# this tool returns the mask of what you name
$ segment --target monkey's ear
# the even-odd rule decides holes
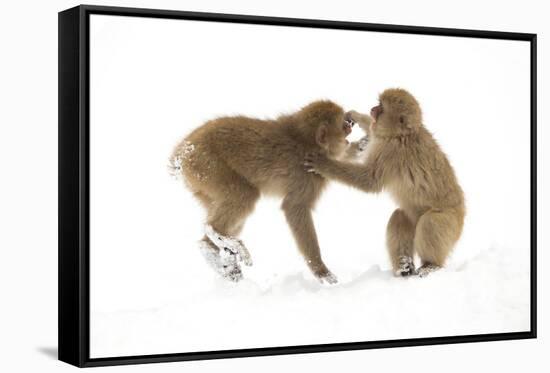
[[[411,128],[411,126],[405,115],[400,115],[399,117],[399,121],[401,125],[401,126],[409,128]]]
[[[326,126],[324,125],[320,125],[316,132],[316,141],[318,145],[325,149],[328,147],[328,143],[327,139],[328,135],[328,130]]]

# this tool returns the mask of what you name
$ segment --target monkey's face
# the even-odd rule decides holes
[[[352,132],[352,128],[354,124],[354,122],[349,121],[344,118],[341,119],[340,125],[336,125],[336,132],[334,136],[334,140],[329,149],[329,154],[333,157],[337,158],[341,156],[349,145],[349,141],[345,138]]]
[[[383,113],[383,107],[381,102],[376,106],[375,106],[372,108],[370,113],[372,118],[374,119],[374,121],[375,123],[378,119],[379,115]]]
[[[349,135],[352,131],[352,128],[355,122],[352,121],[345,117],[344,118],[342,128],[345,134],[345,136]]]
[[[383,103],[380,101],[377,105],[371,108],[370,114],[373,120],[372,121],[370,128],[371,133],[375,134],[381,134],[381,132],[385,132],[383,128],[379,130],[379,128],[385,124],[383,119],[387,119],[385,118],[381,118],[384,113],[385,109]],[[383,116],[386,117],[386,115]]]
[[[371,115],[373,119],[371,126],[371,130],[374,135],[381,137],[386,137],[401,136],[413,133],[418,127],[420,123],[419,115],[417,113],[416,107],[412,109],[409,105],[404,105],[402,101],[396,103],[391,101],[381,100],[379,104],[371,109]]]
[[[346,120],[345,120],[343,113],[330,123],[320,125],[317,131],[317,144],[326,151],[328,156],[332,158],[338,158],[343,154],[350,142],[346,138],[352,131],[353,124]]]
[[[371,115],[373,119],[371,130],[374,135],[380,137],[389,137],[401,134],[399,120],[400,115],[394,106],[387,102],[381,100],[378,105],[373,107],[371,110]]]
[[[401,136],[415,132],[421,124],[422,118],[420,107],[414,97],[409,93],[402,89],[388,89],[381,94],[379,100],[379,104],[371,109],[371,114],[373,121],[371,128],[374,134],[381,137]]]

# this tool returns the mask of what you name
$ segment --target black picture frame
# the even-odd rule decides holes
[[[393,25],[322,20],[283,18],[146,9],[83,5],[59,12],[58,56],[59,60],[58,82],[59,86],[59,221],[58,271],[58,326],[59,360],[80,367],[179,361],[335,351],[505,340],[536,338],[537,322],[536,272],[537,190],[536,156],[537,98],[537,34]],[[94,14],[173,19],[332,29],[357,30],[413,34],[526,41],[530,43],[530,80],[531,197],[531,252],[530,263],[531,285],[531,323],[529,331],[521,332],[362,342],[198,352],[98,358],[90,358],[89,339],[89,106],[89,17]]]

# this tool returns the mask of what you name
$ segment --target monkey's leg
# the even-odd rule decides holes
[[[212,203],[209,209],[209,217],[205,231],[205,235],[201,241],[201,250],[207,261],[213,268],[216,272],[220,273],[223,277],[235,282],[242,279],[242,272],[238,262],[241,260],[247,265],[251,265],[252,261],[249,252],[240,240],[229,235],[236,234],[242,229],[244,218],[251,212],[260,193],[243,198],[243,193],[238,193],[241,204],[235,204],[236,197],[231,197],[221,202]]]
[[[230,255],[227,251],[219,249],[207,235],[204,236],[199,243],[199,249],[209,265],[218,273],[225,278],[236,282],[242,279],[242,272],[237,260],[238,259],[236,255]],[[214,208],[214,201],[208,194],[203,191],[195,189],[193,193],[207,211],[210,216]],[[195,187],[200,186],[200,184],[196,182]],[[247,263],[251,264],[250,258]]]
[[[213,202],[211,198],[203,192],[198,191],[193,193],[194,195],[199,201],[207,210],[208,212],[211,207]]]
[[[287,222],[290,227],[298,247],[308,266],[313,273],[321,282],[325,281],[330,284],[338,283],[335,275],[331,273],[324,263],[321,257],[318,241],[311,214],[311,205],[304,203],[294,202],[287,196],[283,202],[282,206]]]
[[[402,209],[396,209],[390,218],[387,227],[386,237],[388,250],[394,273],[398,276],[407,276],[415,274],[414,257],[414,248],[413,244],[415,232],[415,228],[413,223]]]
[[[242,242],[233,236],[238,234],[242,228],[245,219],[252,211],[259,196],[259,191],[251,185],[243,178],[228,167],[220,160],[215,159],[210,163],[211,167],[198,167],[185,169],[188,183],[192,186],[195,195],[206,209],[208,214],[206,234],[201,241],[201,250],[210,265],[224,277],[234,281],[240,280],[242,276],[239,260],[243,260],[248,265],[252,264],[249,252]],[[195,175],[202,175],[197,179]]]
[[[223,193],[220,193],[221,199],[215,202],[213,207],[210,212],[205,232],[208,239],[224,253],[235,256],[247,265],[251,265],[252,261],[249,253],[245,246],[241,240],[232,236],[239,233],[243,226],[245,218],[253,211],[255,204],[259,198],[259,191],[238,175],[233,175],[232,179],[226,179]],[[231,180],[231,185],[226,182]]]
[[[242,279],[242,272],[237,260],[236,255],[229,255],[223,250],[221,250],[205,235],[199,242],[199,248],[201,253],[212,268],[223,277],[236,282]],[[210,216],[214,208],[214,200],[205,192],[201,190],[197,190],[201,185],[198,183],[194,183],[194,196],[200,201],[203,206],[207,211]]]
[[[429,211],[420,217],[416,227],[414,242],[414,246],[422,261],[422,266],[418,269],[418,274],[423,277],[443,266],[449,254],[460,235],[462,227],[459,217],[451,211],[447,212],[443,211]]]

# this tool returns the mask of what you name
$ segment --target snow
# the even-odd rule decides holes
[[[250,266],[252,265],[252,261],[251,256],[247,249],[241,240],[234,237],[229,236],[225,236],[214,230],[212,226],[207,224],[205,227],[205,234],[210,240],[213,243],[219,248],[222,254],[228,250],[234,257],[235,255],[237,261],[242,261],[245,265]]]
[[[415,273],[416,271],[414,263],[414,259],[410,256],[400,256],[399,259],[399,268],[394,273],[398,276],[406,276]]]
[[[185,140],[180,143],[175,150],[173,156],[169,159],[169,163],[168,167],[169,173],[175,180],[179,179],[182,175],[182,166],[184,162],[188,161],[195,150],[195,145],[190,142]],[[200,180],[201,176],[196,175]]]
[[[225,279],[232,281],[238,281],[242,279],[242,272],[239,265],[238,266],[236,255],[229,255],[223,250],[219,251],[203,240],[201,240],[198,245],[207,263],[213,268],[215,272],[221,275]]]
[[[518,263],[509,259],[509,252],[497,249],[488,249],[468,261],[456,263],[425,278],[413,277],[395,277],[391,272],[374,265],[336,285],[325,286],[300,271],[274,277],[269,281],[261,282],[259,277],[245,273],[245,279],[235,284],[220,278],[200,263],[195,264],[207,273],[199,279],[191,279],[181,289],[182,299],[153,308],[137,310],[122,310],[95,315],[96,330],[92,340],[95,356],[123,355],[245,348],[408,338],[522,331],[529,329],[529,280],[527,263]],[[190,260],[197,260],[192,250],[188,250]],[[200,292],[196,291],[199,281],[204,281]]]
[[[327,284],[334,284],[338,283],[338,279],[336,275],[329,271],[329,272],[318,277],[318,279],[322,284],[326,283]]]
[[[182,175],[182,159],[178,156],[177,156],[172,159],[171,158],[168,167],[168,171],[171,176],[175,179],[178,180]]]
[[[433,265],[427,265],[420,267],[417,271],[417,275],[422,278],[427,276],[434,272],[439,270],[441,268],[440,267]]]

